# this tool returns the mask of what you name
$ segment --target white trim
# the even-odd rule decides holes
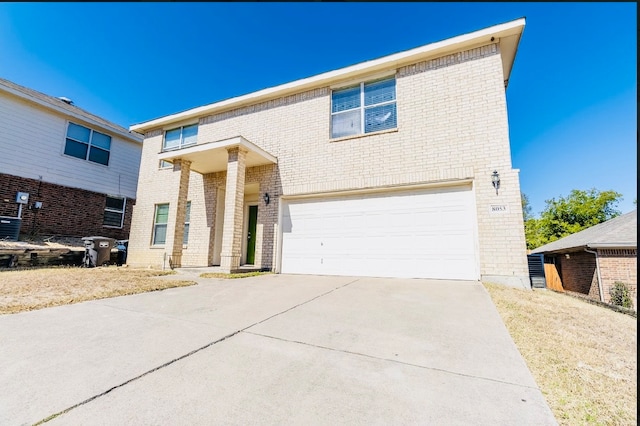
[[[66,120],[66,128],[62,153],[63,157],[73,158],[85,161],[107,167],[109,167],[111,160],[111,146],[113,142],[113,138],[111,135],[100,132],[84,125],[79,124],[69,120]],[[87,151],[84,158],[77,157],[66,153],[67,139],[69,139],[77,143],[87,145]],[[73,124],[76,126],[84,128],[90,131],[88,142],[81,141],[69,136],[69,124]],[[92,147],[109,153],[107,164],[100,163],[89,159]],[[110,141],[108,150],[105,149],[92,143],[94,133],[98,133],[103,135],[109,137]]]
[[[361,135],[365,135],[390,130],[397,130],[398,126],[397,123],[398,119],[397,114],[397,94],[396,90],[397,84],[397,80],[395,74],[392,76],[373,78],[369,78],[362,80],[357,84],[346,86],[342,89],[336,88],[331,91],[330,133],[330,140],[332,140]],[[396,105],[395,112],[395,125],[394,127],[367,133],[366,130],[366,112],[367,108],[375,108],[377,107],[392,104]],[[394,80],[394,99],[390,101],[386,101],[377,103],[376,104],[366,105],[365,94],[365,84],[374,83],[380,81],[386,81],[389,80]],[[342,136],[334,137],[333,132],[333,117],[338,115],[347,113],[358,109],[360,113],[360,132]],[[345,110],[333,112],[333,94],[337,91],[349,89],[359,87],[359,106]]]
[[[413,49],[314,76],[266,89],[195,108],[130,126],[129,130],[141,133],[151,129],[235,108],[264,101],[315,88],[337,84],[341,81],[360,78],[366,75],[400,67],[458,51],[480,45],[487,45],[491,43],[500,43],[500,38],[511,36],[521,36],[525,23],[525,18],[512,21],[426,45]],[[514,47],[514,58],[517,48],[517,43]]]
[[[220,141],[191,145],[185,148],[175,149],[167,151],[162,151],[158,156],[158,160],[166,160],[178,157],[181,157],[188,154],[192,154],[220,148],[230,148],[236,146],[240,146],[248,150],[256,153],[273,163],[277,163],[277,158],[265,151],[261,148],[245,139],[241,136],[227,139]]]
[[[460,186],[473,183],[473,178],[459,178],[457,179],[443,180],[413,184],[380,186],[373,188],[368,188],[344,190],[299,194],[287,195],[283,194],[279,198],[287,201],[310,198],[314,198],[355,195],[379,193],[385,193],[397,191],[401,191],[425,189],[441,187]]]
[[[108,193],[105,197],[105,207],[103,211],[103,227],[107,228],[118,229],[122,229],[124,224],[125,217],[126,211],[127,197],[122,196],[108,195]],[[104,212],[106,211],[117,213],[121,213],[122,215],[120,226],[116,226],[104,225]],[[123,205],[122,210],[118,210],[111,208],[106,207],[106,198],[123,199]]]
[[[287,201],[283,199],[281,195],[278,199],[278,209],[277,220],[276,225],[277,227],[275,235],[275,259],[273,260],[275,273],[281,273],[282,253],[282,237],[283,239],[282,231],[283,203]]]

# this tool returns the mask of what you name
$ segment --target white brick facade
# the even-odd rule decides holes
[[[257,184],[257,194],[242,196],[246,202],[252,195],[259,204],[255,265],[271,270],[276,266],[277,251],[278,203],[281,196],[330,193],[364,189],[471,181],[475,193],[480,274],[481,278],[512,285],[528,287],[528,275],[518,172],[511,163],[503,64],[499,44],[489,44],[396,68],[397,128],[372,134],[332,139],[330,134],[331,87],[325,86],[251,105],[199,117],[198,145],[241,136],[277,158],[277,164],[246,168],[245,185]],[[162,147],[163,129],[150,129],[145,135],[138,189],[138,198],[134,212],[128,258],[132,266],[160,267],[173,244],[175,217],[169,219],[166,247],[151,247],[154,207],[158,203],[177,204],[180,185],[180,171],[158,168],[158,155]],[[216,243],[216,224],[219,189],[227,187],[226,172],[201,174],[191,171],[187,199],[191,201],[191,219],[189,243],[182,253],[182,266],[206,266],[212,264]],[[500,172],[501,183],[498,195],[490,182],[493,169]],[[237,242],[223,241],[222,248],[237,250]],[[491,205],[505,206],[507,211],[492,213]],[[269,193],[272,201],[267,205],[262,199],[263,193]],[[164,130],[184,123],[165,125]],[[366,75],[356,81],[367,81]],[[236,209],[235,214],[242,214],[242,209]]]

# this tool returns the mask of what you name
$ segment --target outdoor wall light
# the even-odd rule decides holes
[[[268,205],[270,201],[270,197],[268,193],[266,193],[263,195],[263,199],[265,203],[266,204]]]
[[[498,172],[496,171],[498,170],[494,170],[491,176],[492,184],[494,187],[496,191],[496,195],[498,195],[498,190],[500,186],[500,177]]]

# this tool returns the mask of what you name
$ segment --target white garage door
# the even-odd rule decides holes
[[[414,191],[400,191],[381,194],[287,201],[283,203],[281,272],[307,274],[475,280],[479,279],[475,239],[475,205],[470,186]]]

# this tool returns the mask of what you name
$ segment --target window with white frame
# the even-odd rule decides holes
[[[159,168],[162,169],[168,169],[173,167],[173,165],[171,162],[164,160],[159,160]]]
[[[333,138],[370,133],[383,130],[397,128],[396,97],[396,81],[394,77],[371,81],[332,91],[331,108],[331,137]]]
[[[154,224],[152,245],[164,245],[166,242],[167,227],[169,211],[169,203],[165,204],[157,204],[155,207]]]
[[[191,203],[189,200],[186,205],[186,210],[184,228],[183,245],[188,245],[189,233],[190,217]]]
[[[106,200],[104,212],[103,222],[103,226],[107,227],[122,228],[123,226],[125,213],[126,203],[126,198],[122,197],[106,196]]]
[[[195,144],[197,142],[198,124],[192,124],[194,125],[184,126],[166,131],[163,144],[163,151],[168,151],[183,148],[183,147]]]
[[[105,165],[109,164],[111,137],[107,135],[77,124],[70,122],[68,124],[64,154],[85,160]]]

